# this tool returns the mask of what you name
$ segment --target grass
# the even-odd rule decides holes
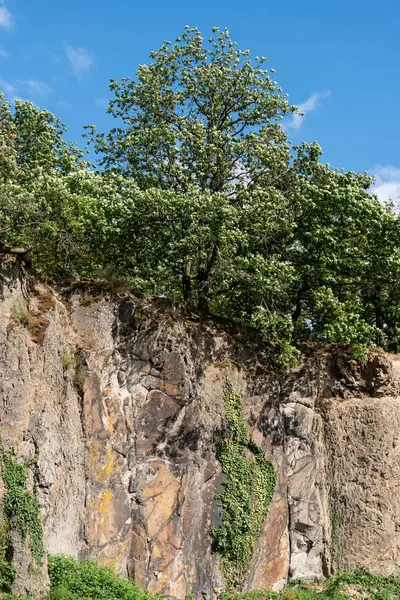
[[[357,569],[352,572],[333,576],[326,580],[307,583],[303,582],[291,582],[282,593],[257,590],[245,593],[222,593],[219,600],[400,600],[400,576],[392,576],[382,577],[373,575],[362,569]]]
[[[11,315],[13,319],[26,328],[30,323],[31,315],[28,306],[24,302],[19,302],[14,304],[11,310]]]
[[[76,367],[76,357],[73,351],[69,348],[64,348],[61,355],[61,362],[62,366],[65,371],[74,370]]]
[[[80,360],[79,356],[75,353],[69,348],[65,348],[61,355],[61,362],[64,372],[72,374],[74,385],[80,389],[83,385],[85,381],[87,376],[87,372],[83,367]]]
[[[50,590],[45,600],[161,600],[161,596],[143,590],[135,583],[119,577],[109,568],[99,566],[95,561],[89,560],[79,561],[72,557],[60,555],[49,556]],[[223,592],[219,594],[218,600],[400,600],[400,576],[391,576],[383,577],[375,576],[362,569],[357,569],[353,572],[337,575],[323,581],[307,582],[291,582],[282,593],[260,590],[254,590],[245,593]],[[22,600],[22,597],[0,592],[0,600]],[[188,595],[185,600],[196,598]]]

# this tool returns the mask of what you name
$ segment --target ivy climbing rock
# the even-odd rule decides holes
[[[1,476],[6,488],[6,492],[4,500],[3,515],[6,523],[15,522],[22,542],[24,542],[28,539],[30,551],[35,562],[40,566],[43,562],[44,555],[43,542],[43,532],[37,495],[36,464],[34,459],[31,464],[17,463],[14,452],[6,452],[3,447],[1,450]],[[33,491],[27,490],[28,480],[29,466],[33,466]]]
[[[6,450],[0,436],[0,475],[4,489],[2,502],[0,553],[0,581],[1,591],[8,592],[29,593],[33,589],[41,591],[47,580],[44,568],[45,558],[43,540],[43,529],[38,498],[37,465],[37,458],[36,454],[26,462],[17,457],[14,450]],[[31,583],[33,579],[37,579],[37,585]],[[24,563],[24,567],[20,564],[16,567],[16,563]]]
[[[227,423],[226,430],[222,434],[218,449],[218,458],[221,464],[223,476],[222,490],[216,498],[222,510],[222,520],[219,526],[212,529],[213,550],[219,554],[223,574],[228,587],[242,589],[250,566],[256,540],[260,535],[276,485],[277,477],[273,464],[266,459],[265,452],[253,441],[250,429],[243,415],[244,409],[240,394],[234,391],[231,381],[227,379],[224,389],[224,402]]]

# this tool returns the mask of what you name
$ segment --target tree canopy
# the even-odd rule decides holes
[[[117,172],[135,179],[142,188],[156,187],[185,192],[193,184],[201,191],[222,192],[233,195],[241,188],[268,184],[277,179],[286,167],[290,156],[289,146],[284,130],[278,125],[283,117],[295,110],[263,65],[266,59],[257,57],[251,61],[249,50],[238,50],[237,44],[230,39],[229,32],[214,28],[207,44],[197,29],[187,27],[174,44],[166,40],[160,49],[150,54],[151,63],[140,66],[134,79],[124,78],[119,82],[111,80],[110,90],[114,93],[108,112],[118,119],[120,125],[106,134],[91,135],[96,149],[102,156],[101,165],[108,171]]]
[[[13,109],[3,96],[0,100],[0,255],[29,256],[34,270],[57,279],[83,275],[94,277],[109,270],[129,281],[132,289],[167,296],[202,312],[220,315],[255,328],[280,361],[288,362],[296,355],[295,342],[306,339],[349,344],[358,351],[364,345],[378,345],[394,351],[400,350],[400,253],[399,218],[391,205],[382,205],[371,192],[372,179],[368,175],[336,169],[322,162],[319,144],[291,145],[284,122],[296,111],[274,79],[274,70],[265,68],[265,57],[252,59],[249,50],[240,50],[227,31],[215,28],[206,41],[198,30],[187,27],[174,44],[166,40],[133,77],[111,82],[110,114],[116,119],[116,126],[103,134],[90,125],[85,133],[98,156],[98,163],[91,166],[80,149],[64,140],[65,128],[55,116],[28,103],[17,101]]]

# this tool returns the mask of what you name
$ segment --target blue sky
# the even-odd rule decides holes
[[[287,0],[283,2],[260,0],[249,2],[230,0],[175,1],[95,0],[0,0],[0,89],[10,98],[28,99],[53,112],[66,123],[70,139],[79,140],[84,124],[94,124],[101,130],[110,126],[110,117],[105,114],[108,93],[108,79],[132,76],[139,63],[146,63],[150,51],[159,47],[164,39],[173,39],[182,32],[186,24],[197,27],[207,35],[213,26],[227,27],[241,48],[249,48],[254,55],[268,56],[268,66],[276,69],[276,77],[292,103],[302,106],[305,118],[294,120],[289,131],[294,142],[318,140],[324,151],[324,159],[335,166],[356,170],[369,170],[378,176],[377,191],[382,198],[400,195],[400,156],[398,150],[400,135],[399,101],[400,91],[400,42],[400,0],[330,0]]]

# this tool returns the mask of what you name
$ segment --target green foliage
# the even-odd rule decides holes
[[[26,102],[16,102],[14,108],[0,95],[0,257],[26,251],[36,273],[60,280],[77,276],[98,277],[116,291],[134,290],[169,297],[205,313],[210,312],[254,328],[279,367],[293,367],[297,359],[296,341],[304,340],[347,344],[356,360],[366,360],[365,346],[379,346],[391,351],[400,351],[400,218],[389,204],[383,206],[371,192],[372,179],[368,175],[336,169],[322,162],[319,144],[291,145],[282,121],[295,112],[262,58],[252,58],[248,50],[240,50],[227,31],[214,28],[207,41],[197,29],[187,28],[174,43],[164,42],[137,71],[134,77],[111,82],[110,114],[116,119],[116,127],[102,134],[89,127],[89,136],[101,163],[92,170],[76,146],[64,141],[64,125],[53,115]]]
[[[286,200],[275,182],[284,180],[290,158],[290,147],[280,121],[295,110],[265,67],[265,57],[251,59],[249,50],[241,51],[230,37],[228,30],[213,29],[207,43],[197,29],[187,27],[174,44],[165,41],[160,49],[150,54],[150,64],[140,66],[134,79],[125,78],[118,82],[112,80],[110,88],[115,95],[108,110],[121,124],[106,134],[98,134],[92,127],[89,136],[101,158],[104,173],[117,173],[134,179],[141,190],[159,190],[160,207],[155,203],[142,213],[150,218],[144,229],[134,220],[146,244],[148,233],[152,254],[157,252],[154,243],[161,246],[155,267],[163,274],[168,263],[175,272],[168,286],[180,287],[185,300],[207,310],[213,301],[216,311],[223,311],[229,302],[228,313],[238,316],[238,305],[246,312],[250,298],[247,284],[254,277],[254,289],[261,285],[272,291],[271,270],[285,274],[286,269],[275,256],[275,261],[264,263],[263,253],[279,235],[286,236],[288,220],[285,216]],[[166,200],[162,200],[165,191],[170,192]],[[172,239],[172,249],[167,242]]]
[[[359,598],[368,598],[368,600],[397,600],[400,596],[400,578],[396,576],[381,577],[372,575],[368,571],[361,569],[357,569],[353,572],[338,575],[322,581],[308,583],[292,582],[283,593],[255,590],[240,594],[228,590],[219,595],[219,600],[347,600]]]
[[[397,277],[399,263],[399,219],[390,206],[383,206],[369,191],[372,181],[367,175],[336,170],[320,163],[321,149],[315,144],[311,146],[305,144],[297,148],[297,155],[293,166],[296,172],[296,182],[293,187],[293,208],[295,212],[296,227],[288,256],[295,270],[293,294],[295,333],[296,337],[351,344],[388,345],[388,334],[393,338],[394,324],[392,320],[392,309],[387,301],[391,297],[397,305],[391,279]]]
[[[400,577],[393,575],[384,577],[382,576],[376,576],[363,569],[356,569],[353,572],[341,575],[336,578],[338,581],[340,586],[350,585],[357,586],[362,590],[368,591],[370,600],[396,600],[400,595]]]
[[[37,497],[37,492],[35,482],[33,492],[31,492],[27,489],[28,477],[28,464],[17,464],[15,456],[12,451],[6,451],[1,445],[1,476],[5,486],[5,495],[3,507],[3,516],[5,523],[9,526],[11,522],[15,522],[20,536],[23,543],[28,537],[31,552],[34,559],[37,564],[42,564],[44,555],[43,542],[43,533],[40,515],[40,509]]]
[[[252,315],[250,321],[251,326],[256,330],[263,341],[270,346],[277,355],[276,360],[276,364],[283,369],[296,366],[300,353],[292,344],[293,336],[293,323],[290,315],[281,315],[268,313],[263,307],[258,307]]]
[[[219,600],[282,600],[282,594],[265,590],[252,590],[246,593],[242,593],[232,590],[225,590],[218,596]]]
[[[240,395],[233,390],[231,382],[227,381],[225,385],[224,397],[227,425],[226,435],[219,444],[218,455],[223,475],[222,490],[216,498],[222,511],[222,519],[218,528],[213,527],[211,533],[214,551],[220,555],[221,566],[228,587],[240,587],[247,573],[256,541],[260,534],[274,491],[277,477],[274,467],[265,457],[264,451],[252,441],[249,428],[243,416],[243,407]]]
[[[111,569],[99,566],[93,561],[78,561],[71,557],[59,555],[49,556],[49,573],[51,586],[50,595],[50,600],[83,600],[89,598],[93,600],[135,600],[150,600],[154,597],[146,591],[141,591],[138,585],[115,575]]]
[[[0,591],[4,592],[8,592],[10,589],[15,577],[15,571],[8,559],[8,543],[9,521],[4,515],[1,515],[0,520]]]
[[[12,567],[7,559],[2,558],[0,561],[0,590],[6,592],[10,590],[13,583],[15,579],[15,569]]]
[[[73,381],[77,388],[81,389],[83,385],[87,375],[86,371],[82,365],[80,356],[72,351],[72,349],[68,348],[64,348],[61,355],[61,362],[64,372],[72,374]]]
[[[31,597],[33,596],[20,596],[10,593],[6,593],[0,593],[0,599],[3,600],[35,600]]]
[[[69,348],[64,348],[61,354],[61,362],[62,366],[65,371],[74,370],[76,366],[76,357],[73,351]]]
[[[218,596],[218,600],[349,600],[363,598],[370,600],[397,600],[400,596],[400,577],[395,575],[385,576],[376,576],[363,569],[357,569],[348,573],[344,573],[321,580],[317,580],[309,582],[291,581],[283,592],[274,592],[266,590],[252,590],[248,592],[241,593],[232,588],[222,591]],[[72,557],[60,555],[49,556],[50,591],[48,600],[110,600],[152,600],[160,598],[145,591],[141,591],[136,584],[116,576],[112,570],[98,565],[93,561],[78,561]],[[0,592],[0,600],[21,600],[27,598]],[[185,600],[192,600],[193,596],[188,595]]]
[[[227,29],[213,28],[207,44],[197,28],[186,27],[182,35],[173,43],[166,40],[159,50],[150,53],[151,63],[139,67],[135,79],[125,78],[118,82],[111,80],[110,90],[115,94],[108,112],[120,120],[121,125],[107,134],[91,134],[96,150],[103,155],[102,165],[109,171],[116,171],[136,180],[142,188],[158,187],[185,192],[193,184],[202,191],[223,192],[242,191],[245,184],[258,185],[277,177],[288,160],[289,150],[284,131],[277,123],[286,115],[295,111],[264,65],[265,57],[251,59],[249,50],[241,51],[231,39]]]

